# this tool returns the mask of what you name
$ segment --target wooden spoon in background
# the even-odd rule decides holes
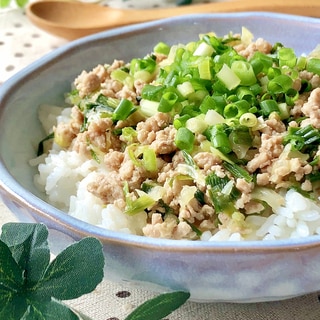
[[[26,13],[31,22],[40,28],[52,34],[69,40],[73,40],[87,35],[117,27],[185,14],[204,13],[240,12],[249,11],[263,11],[274,12],[307,16],[320,17],[320,0],[291,0],[287,1],[275,0],[242,0],[181,6],[170,8],[144,9],[139,10],[131,9],[120,9],[75,1],[47,0],[30,3],[26,9]]]

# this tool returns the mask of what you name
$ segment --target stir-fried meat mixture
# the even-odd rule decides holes
[[[244,42],[238,34],[222,38],[208,36],[189,46],[177,46],[166,52],[154,52],[143,59],[137,59],[130,63],[116,60],[110,65],[99,65],[90,71],[83,71],[74,81],[74,91],[68,97],[68,101],[73,104],[70,123],[58,123],[54,130],[56,143],[63,148],[76,151],[89,159],[93,158],[106,169],[100,173],[95,181],[88,184],[88,191],[102,200],[105,205],[114,204],[128,214],[144,211],[148,222],[142,231],[145,236],[178,239],[196,239],[207,230],[229,229],[244,235],[249,232],[250,226],[244,223],[246,217],[255,214],[266,216],[272,212],[271,207],[257,195],[264,190],[279,193],[292,188],[318,196],[318,184],[320,125],[320,78],[316,70],[306,69],[307,59],[303,66],[298,65],[299,58],[290,51],[287,66],[284,47],[276,47],[260,38],[253,42]],[[239,80],[234,86],[219,73],[225,64]],[[253,70],[253,81],[242,78],[235,66],[236,61],[243,62],[244,71]],[[192,54],[196,44],[204,47],[203,52]],[[211,68],[208,75],[204,66]],[[219,144],[224,138],[227,143]],[[213,112],[213,118],[208,115]]]

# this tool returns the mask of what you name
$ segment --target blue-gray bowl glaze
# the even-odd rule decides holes
[[[320,41],[320,20],[302,17],[256,12],[249,13],[189,15],[111,30],[74,41],[52,52],[19,72],[0,87],[0,193],[4,202],[17,216],[21,221],[44,222],[50,230],[52,251],[61,249],[73,241],[85,236],[95,236],[103,242],[106,261],[105,277],[112,280],[125,281],[139,287],[160,292],[171,290],[185,290],[191,292],[191,300],[205,302],[253,302],[279,300],[320,290],[320,237],[317,236],[294,240],[259,242],[198,242],[155,239],[118,233],[102,229],[78,220],[69,216],[43,201],[42,197],[33,184],[34,169],[29,166],[28,160],[35,157],[37,144],[44,135],[37,117],[38,106],[42,103],[63,104],[63,94],[70,89],[70,83],[84,69],[88,70],[100,63],[111,62],[115,58],[127,61],[135,57],[141,57],[150,52],[154,45],[161,40],[173,44],[179,42],[183,43],[193,40],[201,33],[213,31],[222,36],[230,31],[238,33],[243,25],[253,32],[256,38],[262,37],[271,42],[281,42],[285,45],[294,48],[298,54],[310,52]]]

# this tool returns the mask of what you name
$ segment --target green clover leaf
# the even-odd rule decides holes
[[[45,270],[49,264],[50,258],[50,252],[47,241],[48,235],[48,230],[43,224],[8,223],[4,225],[2,229],[1,240],[5,242],[9,247],[15,260],[22,269],[26,272],[29,283],[36,282],[42,277]]]
[[[75,313],[68,307],[59,301],[52,300],[45,302],[41,301],[39,302],[34,301],[32,305],[28,309],[24,316],[21,320],[32,320],[36,319],[47,320],[55,320],[59,319],[68,320],[79,320],[79,318],[76,313]]]
[[[6,319],[10,320],[19,319],[24,314],[24,310],[26,306],[24,299],[19,296],[19,293],[24,284],[23,271],[14,259],[8,246],[4,242],[0,240],[0,319]],[[16,306],[15,308],[12,308],[12,304]]]
[[[16,0],[16,5],[17,3],[18,7],[22,8],[25,7],[29,0]]]
[[[19,8],[24,8],[28,2],[30,0],[0,0],[0,9],[3,8],[5,8],[9,6],[11,2],[13,2],[14,1]]]
[[[48,245],[48,231],[45,225],[41,224],[21,223],[8,223],[3,226],[0,241],[0,319],[15,320],[61,320],[79,320],[79,314],[63,304],[60,300],[72,299],[93,291],[103,278],[104,258],[102,246],[99,240],[91,237],[85,238],[64,249],[50,264],[50,251]]]
[[[91,320],[90,318],[78,311],[70,308],[61,301],[80,297],[81,295],[92,292],[103,279],[104,258],[102,245],[98,239],[90,237],[85,238],[71,245],[58,254],[54,260],[50,263],[50,251],[48,245],[48,231],[46,226],[42,224],[20,223],[8,223],[3,226],[0,238],[0,319],[13,320],[80,320]],[[191,294],[179,291],[160,295],[153,299],[147,301],[134,310],[125,320],[159,320],[166,316],[186,302]]]
[[[90,292],[94,290],[97,284],[101,282],[103,278],[103,270],[104,262],[102,254],[102,246],[98,239],[88,237],[83,239],[67,248],[56,257],[49,266],[43,278],[35,289],[35,298],[53,297],[57,299],[64,300],[73,299]]]
[[[11,1],[12,0],[0,0],[0,8],[3,8],[8,7]]]
[[[186,302],[190,298],[190,293],[181,291],[176,291],[178,292],[173,292],[162,294],[154,298],[147,301],[139,306],[128,316],[127,316],[125,320],[160,320],[167,316]]]

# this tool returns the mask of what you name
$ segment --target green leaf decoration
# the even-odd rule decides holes
[[[8,246],[4,242],[0,240],[0,291],[5,292],[18,292],[24,282],[23,275],[23,271],[16,262],[13,258],[10,250]]]
[[[21,223],[7,223],[2,228],[2,232],[0,236],[0,319],[13,320],[93,320],[87,316],[63,304],[60,300],[74,299],[84,294],[92,292],[103,279],[104,258],[102,244],[98,239],[91,237],[85,238],[64,249],[50,264],[50,253],[48,245],[48,229],[44,224]],[[134,310],[125,320],[160,320],[178,308],[188,300],[191,294],[182,291],[163,294],[144,303]]]
[[[71,245],[61,252],[50,264],[43,278],[35,288],[34,298],[41,299],[53,297],[59,300],[67,300],[77,298],[82,295],[93,291],[103,278],[104,257],[100,241],[95,238],[89,237],[83,239],[76,243]]]
[[[0,0],[0,8],[4,8],[8,7],[11,1],[12,0]]]
[[[27,300],[23,297],[18,295],[12,295],[12,297],[7,301],[5,305],[1,305],[0,318],[0,319],[11,320],[23,319],[25,313],[28,308]]]
[[[28,2],[30,0],[16,0],[17,5],[21,8],[25,7],[25,6]]]
[[[67,306],[60,302],[55,300],[50,301],[46,302],[33,303],[31,307],[29,307],[27,312],[21,320],[63,320],[79,320],[79,317]]]
[[[186,302],[190,298],[190,293],[179,291],[175,292],[162,294],[152,299],[147,301],[135,309],[130,315],[125,318],[125,320],[160,320],[167,316]]]
[[[0,240],[0,319],[13,320],[19,319],[24,313],[26,306],[25,300],[19,295],[20,291],[24,284],[23,271],[19,266],[12,256],[11,252],[9,248],[4,242]]]
[[[6,223],[2,229],[1,240],[5,242],[9,247],[15,260],[21,268],[26,271],[26,276],[29,283],[33,283],[39,281],[43,275],[50,261],[50,252],[47,241],[48,235],[48,231],[45,225],[41,224],[21,223]]]
[[[48,229],[44,224],[21,223],[8,223],[3,226],[0,238],[0,319],[13,320],[91,320],[91,319],[73,310],[58,300],[77,298],[86,293],[93,291],[103,278],[104,257],[101,242],[96,238],[85,238],[65,249],[50,264],[50,251],[48,245]]]

